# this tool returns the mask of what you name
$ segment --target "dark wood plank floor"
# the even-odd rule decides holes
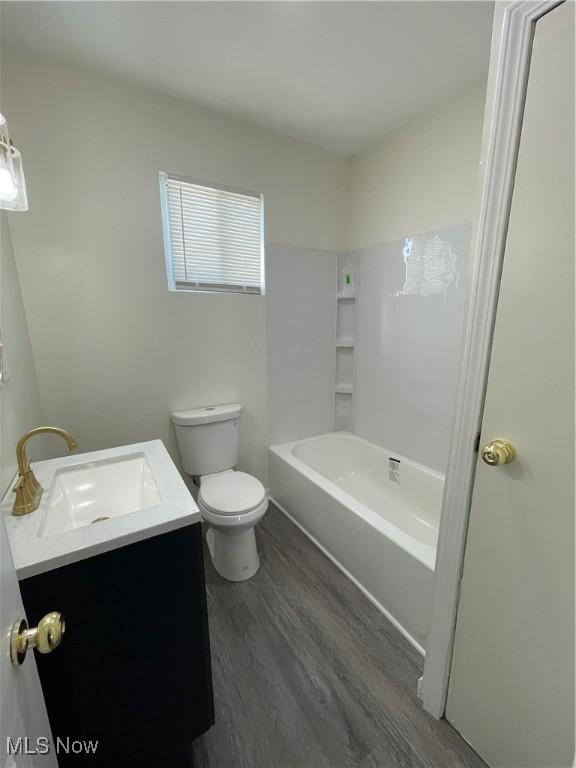
[[[216,713],[216,725],[195,744],[195,768],[300,768],[357,766],[361,768],[452,768],[484,766],[483,762],[446,722],[436,722],[425,713],[416,699],[417,678],[422,674],[422,658],[344,575],[273,505],[257,529],[261,566],[257,575],[248,582],[233,584],[218,577],[206,553],[206,566]]]

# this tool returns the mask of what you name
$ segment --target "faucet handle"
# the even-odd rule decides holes
[[[19,490],[20,490],[26,485],[25,480],[23,476],[18,476],[17,482],[15,484],[12,489],[12,492],[15,493]]]
[[[30,469],[26,475],[20,477],[13,489],[16,496],[12,510],[12,514],[16,516],[24,515],[38,508],[44,490]]]

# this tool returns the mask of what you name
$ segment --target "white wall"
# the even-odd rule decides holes
[[[422,117],[390,136],[374,147],[351,158],[348,247],[352,249],[398,240],[410,235],[431,231],[443,226],[471,221],[476,205],[478,170],[485,90],[485,84],[480,84],[455,100]]]
[[[334,340],[337,252],[323,251],[274,245],[267,248],[267,326],[269,425],[269,439],[271,445],[332,431],[334,427],[334,398],[333,394],[335,355]]]
[[[5,380],[1,387],[0,400],[1,414],[0,437],[0,496],[3,495],[16,471],[16,459],[15,448],[18,440],[28,429],[42,424],[42,412],[37,379],[15,262],[7,214],[2,212],[0,219],[1,250],[0,255],[0,306],[0,324],[4,346]],[[30,445],[30,455],[40,459],[43,455],[42,437]],[[10,218],[28,215],[24,213],[11,213]]]
[[[265,478],[267,417],[265,297],[169,293],[166,288],[158,187],[159,169],[259,191],[265,198],[267,240],[315,249],[333,249],[345,246],[347,159],[134,85],[7,49],[3,50],[3,108],[9,116],[12,133],[24,156],[31,211],[14,221],[13,236],[46,419],[69,427],[85,450],[159,437],[177,455],[169,417],[171,409],[236,400],[245,406],[241,435],[241,465],[248,471]]]

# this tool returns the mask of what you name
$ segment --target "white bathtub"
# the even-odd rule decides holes
[[[432,590],[438,528],[444,481],[441,474],[348,433],[337,432],[270,447],[270,493],[277,505],[299,525],[369,597],[419,650],[423,652],[431,612]],[[398,474],[391,475],[390,458],[399,460]]]

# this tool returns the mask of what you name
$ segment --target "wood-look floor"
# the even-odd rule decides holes
[[[425,713],[416,698],[417,679],[422,673],[422,659],[413,648],[349,580],[288,519],[271,505],[257,532],[261,564],[258,574],[248,582],[233,584],[218,577],[206,552],[206,565],[216,716],[216,725],[195,743],[195,768],[298,768],[356,766],[363,768],[455,768],[485,764],[446,722],[436,722]]]

